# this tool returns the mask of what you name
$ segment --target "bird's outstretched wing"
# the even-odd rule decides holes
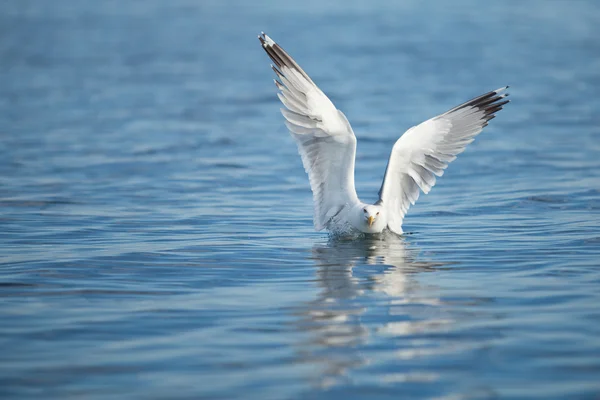
[[[274,81],[280,92],[278,96],[285,107],[281,111],[286,120],[286,124],[297,144],[305,169],[308,174],[313,195],[314,205],[314,224],[317,231],[326,228],[329,221],[347,205],[358,202],[354,182],[354,167],[356,147],[356,138],[345,116],[316,85],[295,61],[276,43],[263,32],[259,38],[263,48],[274,63],[272,67],[279,79]]]
[[[454,108],[443,114],[428,120],[408,130],[396,141],[390,156],[379,196],[388,216],[388,228],[397,233],[402,233],[401,227],[403,219],[409,208],[418,199],[421,189],[426,195],[436,183],[436,177],[442,176],[445,168],[467,147],[482,130],[508,100],[503,100],[509,94],[499,94],[509,87],[505,87],[484,94]]]

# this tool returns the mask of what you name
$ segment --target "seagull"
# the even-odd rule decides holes
[[[399,235],[403,233],[402,224],[409,207],[417,201],[421,191],[427,195],[436,182],[436,177],[442,176],[449,163],[453,161],[509,101],[505,99],[507,86],[481,95],[407,130],[395,143],[392,149],[379,193],[379,199],[372,205],[359,200],[355,190],[354,173],[357,140],[348,120],[290,55],[263,31],[258,37],[263,48],[273,62],[271,66],[277,77],[274,81],[279,91],[277,95],[285,107],[281,109],[287,127],[296,143],[305,169],[308,175],[313,196],[314,210],[313,220],[316,231],[327,230],[334,235],[361,234],[376,234],[388,230]]]

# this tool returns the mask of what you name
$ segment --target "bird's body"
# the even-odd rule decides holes
[[[314,225],[317,230],[328,229],[332,234],[379,233],[387,229],[398,234],[402,234],[402,222],[411,204],[415,203],[421,191],[428,193],[449,164],[481,131],[508,100],[503,100],[508,94],[500,94],[506,87],[482,95],[409,129],[396,141],[391,153],[379,194],[379,200],[374,204],[366,204],[359,200],[354,187],[354,168],[356,149],[356,137],[347,119],[290,56],[264,32],[259,38],[263,47],[275,65],[271,65],[279,79],[274,82],[280,91],[277,95],[285,107],[281,109],[286,124],[297,144],[305,170],[308,174],[314,200]]]

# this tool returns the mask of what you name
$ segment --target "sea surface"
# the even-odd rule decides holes
[[[0,399],[600,399],[600,4],[596,1],[376,1],[4,0],[0,5]],[[510,84],[511,101],[446,172],[429,195],[421,197],[404,221],[405,236],[337,242],[312,227],[312,195],[295,146],[284,126],[268,59],[255,36],[264,30],[290,52],[349,119],[358,137],[356,184],[361,199],[375,201],[392,144],[406,129],[487,91]]]

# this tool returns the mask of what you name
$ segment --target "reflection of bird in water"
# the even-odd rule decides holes
[[[322,289],[317,298],[308,304],[306,309],[301,314],[299,325],[300,330],[310,333],[308,341],[302,343],[300,353],[302,361],[319,365],[318,386],[329,386],[336,383],[348,369],[367,363],[363,354],[355,349],[367,342],[371,331],[363,324],[362,319],[370,303],[381,303],[383,294],[383,301],[407,303],[411,303],[411,291],[419,285],[411,278],[411,274],[431,270],[440,265],[415,261],[417,251],[409,247],[404,239],[391,233],[384,236],[348,241],[331,241],[325,245],[313,246],[312,256],[316,265],[317,284]],[[428,298],[428,302],[437,302],[436,298]],[[417,299],[421,304],[424,299]]]
[[[319,282],[325,283],[326,292],[332,288],[349,291],[348,295],[356,295],[365,290],[383,292],[391,296],[407,296],[407,286],[410,275],[414,273],[429,271],[443,265],[417,261],[418,249],[410,247],[404,238],[388,232],[375,237],[366,237],[360,240],[338,241],[331,241],[325,246],[313,246],[313,256],[319,268],[317,272]],[[371,284],[367,287],[354,277],[354,266],[361,265],[381,266],[377,269],[380,273],[372,274],[369,278]],[[367,271],[373,271],[373,268],[367,268]]]

